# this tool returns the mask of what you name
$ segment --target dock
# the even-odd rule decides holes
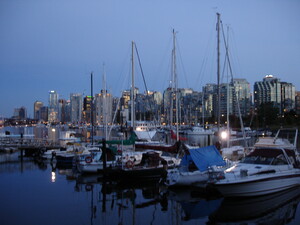
[[[21,151],[21,153],[25,152],[24,156],[29,156],[39,152],[39,151],[43,150],[56,149],[60,149],[62,146],[56,141],[49,140],[45,139],[35,138],[12,137],[9,136],[7,137],[0,137],[0,153],[11,153],[17,151]]]

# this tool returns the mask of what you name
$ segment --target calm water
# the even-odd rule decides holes
[[[37,225],[64,224],[80,225],[87,224],[119,224],[162,224],[166,225],[177,224],[300,224],[300,212],[298,207],[300,199],[300,188],[293,189],[282,193],[255,198],[232,200],[213,195],[203,194],[200,190],[192,189],[169,190],[156,182],[142,181],[135,182],[125,181],[121,183],[105,182],[97,176],[80,176],[71,169],[56,168],[48,163],[38,164],[27,158],[21,163],[17,155],[10,155],[0,154],[0,224],[7,225],[26,224]],[[213,139],[201,138],[197,137],[189,137],[190,144],[199,144],[203,145],[212,144]],[[33,129],[19,131],[11,130],[13,134],[33,134]]]
[[[212,195],[203,195],[198,189],[192,190],[187,189],[172,191],[160,186],[155,182],[125,182],[119,184],[101,181],[97,176],[81,177],[73,173],[72,169],[63,169],[53,168],[50,164],[38,165],[32,161],[1,163],[0,168],[1,183],[0,188],[0,212],[1,224],[5,225],[28,224],[45,224],[70,224],[74,225],[93,224],[169,224],[300,224],[300,212],[298,207],[300,199],[300,188],[290,190],[283,193],[256,198],[236,200],[225,199]]]

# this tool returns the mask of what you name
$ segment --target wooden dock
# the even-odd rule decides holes
[[[63,146],[60,146],[58,142],[53,141],[45,139],[33,138],[10,137],[1,137],[0,140],[0,152],[7,153],[13,152],[16,151],[21,150],[22,153],[25,152],[25,155],[30,155],[35,153],[41,150],[58,149],[62,147]]]

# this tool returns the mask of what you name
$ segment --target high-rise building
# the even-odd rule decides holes
[[[58,114],[58,120],[63,123],[69,122],[71,120],[67,119],[71,116],[68,115],[67,106],[68,103],[67,100],[63,99],[59,99]]]
[[[273,103],[273,106],[278,108],[281,109],[281,84],[279,79],[274,77],[273,75],[268,75],[263,78],[263,81],[259,81],[254,83],[254,106],[256,111],[259,108],[262,103]]]
[[[39,101],[35,101],[34,106],[34,119],[39,120],[41,119],[41,109],[43,106],[43,102]]]
[[[97,94],[95,97],[95,105],[96,119],[96,123],[100,125],[108,125],[112,123],[113,113],[112,111],[113,107],[113,99],[111,94],[106,91],[106,93],[104,93],[104,90],[101,90],[101,93]]]
[[[282,105],[281,104],[282,111],[283,113],[288,112],[295,109],[295,97],[296,90],[295,92],[295,87],[293,84],[285,82],[281,82],[281,93],[282,101],[281,99]]]
[[[296,92],[295,101],[295,110],[297,115],[300,115],[300,91],[298,91]]]
[[[66,100],[64,107],[64,118],[62,118],[62,122],[71,122],[71,104],[70,100]]]
[[[279,110],[280,114],[282,114],[291,110],[295,109],[295,88],[293,84],[285,82],[280,82],[280,80],[272,75],[268,75],[260,82],[255,82],[254,85],[254,104],[256,111],[262,103],[272,103],[275,108],[276,106]]]
[[[233,113],[234,115],[239,116],[238,107],[240,108],[241,116],[248,116],[250,113],[251,102],[250,83],[245,79],[233,79],[233,88],[234,86],[232,97],[233,97],[232,101],[233,105]]]
[[[13,118],[19,120],[23,120],[27,119],[27,109],[23,106],[24,107],[16,108],[14,110],[14,114]]]
[[[48,122],[58,122],[58,109],[59,111],[58,102],[58,95],[56,91],[52,90],[49,92],[49,96],[48,111]]]
[[[204,113],[204,117],[210,117],[214,116],[216,117],[218,112],[217,109],[217,84],[213,84],[209,83],[211,84],[206,84],[203,88],[203,95]]]
[[[92,114],[92,109],[93,97],[91,96],[86,96],[85,98],[84,96],[83,103],[83,110],[82,114],[83,120],[85,123],[90,123],[92,122],[91,118]]]
[[[83,105],[82,94],[80,93],[71,93],[70,96],[71,115],[71,119],[70,117],[72,123],[78,123],[82,122],[82,113]]]
[[[46,122],[48,121],[48,107],[47,106],[43,106],[42,108],[41,106],[40,113],[40,120],[44,120],[42,121]]]
[[[233,107],[234,97],[233,99],[234,93],[233,83],[224,83],[224,84],[220,84],[220,116],[223,117],[227,118],[226,117],[227,114],[232,115],[234,114]],[[215,104],[214,104],[215,106],[217,105]],[[216,112],[215,116],[217,114]]]

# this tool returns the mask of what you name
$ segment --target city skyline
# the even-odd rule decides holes
[[[250,84],[246,79],[234,78],[230,83],[220,83],[220,113],[224,116],[227,112],[231,115],[238,116],[238,111],[235,96],[238,96],[240,103],[240,112],[242,116],[249,116],[251,113],[251,108],[258,110],[262,103],[272,103],[274,107],[278,108],[278,114],[286,113],[293,110],[299,115],[299,102],[297,103],[297,95],[294,84],[283,81],[271,75],[266,75],[262,81],[256,81],[254,85],[254,93],[250,91]],[[49,100],[48,104],[40,101],[34,102],[34,115],[38,115],[33,119],[40,119],[51,122],[71,122],[76,123],[80,121],[90,122],[91,104],[92,97],[88,95],[83,97],[81,93],[70,93],[70,99],[58,99],[58,94],[54,89],[48,93]],[[191,116],[191,112],[197,113],[196,117],[210,117],[217,113],[215,96],[217,95],[217,84],[208,83],[204,86],[201,92],[188,88],[178,88],[179,105],[183,108],[190,112],[183,112]],[[161,93],[154,90],[147,93],[141,93],[138,88],[135,88],[136,97],[135,104],[138,108],[136,114],[144,113],[155,105],[161,110],[154,109],[156,116],[166,119],[170,102],[169,96],[173,89],[169,87]],[[109,111],[109,115],[112,116],[112,108],[118,109],[125,121],[127,121],[129,116],[126,109],[130,108],[130,90],[123,90],[121,99],[106,92],[106,101],[102,100],[104,91],[101,89],[101,93],[95,93],[94,97],[94,110],[97,115],[98,124],[103,122],[103,118],[104,106]],[[15,108],[15,118],[26,118],[27,110],[24,106],[20,108]],[[183,118],[188,118],[183,113]],[[42,114],[47,111],[47,115]],[[158,115],[160,110],[161,116]],[[205,108],[201,108],[202,104]]]
[[[205,83],[216,83],[216,12],[220,12],[225,32],[229,24],[229,46],[233,59],[234,78],[246,78],[252,89],[255,81],[261,81],[265,75],[271,74],[283,81],[291,83],[299,90],[300,84],[298,77],[300,52],[299,42],[300,34],[298,29],[300,18],[299,12],[300,2],[293,0],[257,1],[180,1],[150,1],[138,0],[93,1],[83,2],[74,0],[52,1],[42,0],[38,1],[1,1],[0,6],[0,27],[1,31],[0,42],[0,71],[1,75],[0,116],[10,117],[16,108],[26,106],[29,116],[33,118],[33,103],[38,100],[48,104],[48,91],[55,90],[60,94],[59,98],[69,99],[70,93],[80,93],[90,96],[90,72],[94,73],[94,93],[99,93],[103,86],[102,73],[106,73],[107,88],[113,96],[120,97],[121,91],[130,88],[130,76],[131,40],[136,42],[148,89],[162,91],[168,87],[171,74],[170,67],[172,44],[172,29],[176,30],[179,87],[201,91]],[[136,59],[136,86],[143,92],[144,88]],[[224,46],[221,50],[221,66],[224,62]]]

